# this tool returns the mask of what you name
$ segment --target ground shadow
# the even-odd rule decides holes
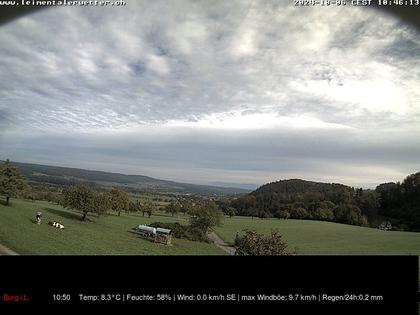
[[[128,232],[135,235],[139,238],[143,240],[149,241],[155,243],[154,240],[155,239],[151,239],[143,236],[139,233],[133,229],[134,230],[128,230]]]
[[[105,217],[111,217],[109,216],[114,217],[118,217],[118,214],[116,213],[106,212],[103,214],[101,215]]]
[[[64,218],[74,220],[81,221],[81,214],[75,213],[73,213],[56,209],[48,208],[44,208],[43,210],[48,213],[63,217]],[[92,221],[87,216],[85,220],[86,221]]]
[[[37,221],[34,219],[30,219],[31,222],[35,224],[37,224]]]
[[[158,213],[154,213],[149,217],[148,215],[144,215],[144,217],[141,212],[131,212],[133,213],[128,213],[127,215],[138,218],[145,218],[149,219],[155,217],[161,217],[170,218],[178,220],[186,221],[188,219],[185,217],[182,216],[184,215],[179,216],[175,215],[176,216],[172,216],[171,214]]]

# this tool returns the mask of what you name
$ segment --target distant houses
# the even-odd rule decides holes
[[[379,229],[384,230],[392,230],[392,226],[389,220],[385,220],[387,221],[383,221],[379,226]]]

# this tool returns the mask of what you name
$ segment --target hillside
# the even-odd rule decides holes
[[[289,179],[265,184],[247,195],[237,199],[233,203],[233,207],[235,207],[240,215],[255,216],[265,218],[269,217],[325,220],[360,225],[365,225],[366,218],[359,207],[362,199],[366,197],[371,197],[372,191],[355,190],[354,188],[340,184],[333,184],[308,181],[297,179]]]
[[[179,194],[193,194],[205,196],[216,195],[227,195],[248,193],[249,190],[238,188],[213,186],[207,185],[200,185],[163,180],[141,175],[130,175],[100,171],[74,168],[52,166],[26,163],[13,162],[20,170],[24,176],[28,178],[32,182],[53,184],[58,185],[70,185],[80,181],[85,181],[94,183],[105,186],[120,186],[139,190]]]
[[[342,184],[332,183],[325,183],[302,180],[303,179],[290,179],[286,180],[282,180],[266,184],[260,187],[251,193],[254,195],[273,192],[288,195],[292,195],[301,193],[314,192],[325,192],[342,189],[343,190],[347,190],[352,189],[349,187]]]
[[[402,183],[393,183],[379,184],[375,190],[356,189],[342,184],[313,182],[299,179],[282,180],[264,185],[252,192],[233,201],[232,205],[240,215],[253,216],[264,218],[271,217],[301,219],[311,219],[356,225],[377,227],[384,219],[392,222],[393,229],[403,230],[420,231],[420,172],[406,177]]]

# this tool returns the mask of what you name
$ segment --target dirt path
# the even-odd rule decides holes
[[[234,255],[236,250],[236,249],[228,244],[222,239],[214,232],[213,231],[207,234],[209,238],[216,246],[224,251],[230,255]]]
[[[19,254],[10,249],[0,244],[0,256],[3,255],[17,255]]]

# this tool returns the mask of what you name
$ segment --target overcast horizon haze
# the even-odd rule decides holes
[[[23,16],[0,27],[0,158],[21,162],[142,175],[185,183],[259,185],[283,179],[298,178],[314,181],[341,183],[355,187],[372,188],[381,183],[401,181],[408,175],[420,171],[420,32],[392,16],[364,7],[294,7],[292,1],[222,1],[158,0],[154,1],[129,1],[126,7],[54,7]]]

